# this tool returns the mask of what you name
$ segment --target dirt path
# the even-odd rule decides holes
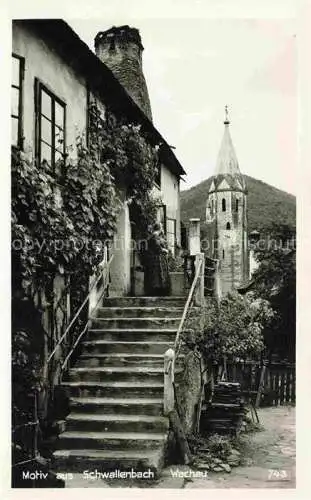
[[[281,406],[280,407],[259,409],[259,414],[260,422],[265,427],[263,431],[253,433],[249,435],[249,455],[247,459],[249,463],[247,466],[242,466],[232,469],[231,473],[210,473],[207,479],[194,479],[184,484],[184,488],[288,488],[295,488],[295,457],[296,453],[295,432],[295,407]]]

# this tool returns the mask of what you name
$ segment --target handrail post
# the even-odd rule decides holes
[[[175,404],[174,397],[174,373],[175,355],[175,351],[170,348],[164,353],[164,406],[163,410],[166,417],[172,410],[173,412]]]
[[[198,306],[203,306],[204,300],[204,285],[205,263],[205,257],[204,253],[200,252],[202,253],[197,253],[195,257],[195,269],[197,270],[199,265],[201,266],[200,268],[199,283],[196,291],[195,292],[195,305]]]

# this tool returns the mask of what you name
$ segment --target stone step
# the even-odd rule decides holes
[[[115,416],[119,414],[134,415],[142,414],[147,415],[161,416],[163,413],[163,398],[137,398],[133,399],[119,398],[114,397],[110,398],[91,397],[77,398],[71,397],[69,403],[70,407],[73,412],[83,412],[85,415],[90,413],[95,414],[112,414]]]
[[[175,307],[171,306],[167,307],[150,307],[146,306],[130,307],[107,307],[99,307],[96,311],[96,317],[100,318],[104,318],[108,317],[115,318],[121,317],[122,318],[154,318],[152,317],[160,318],[181,317],[183,312],[183,307]]]
[[[116,415],[112,414],[92,414],[76,413],[74,412],[66,417],[66,431],[72,431],[76,432],[80,431],[103,432],[135,432],[146,433],[151,432],[155,433],[162,432],[167,432],[169,423],[168,419],[162,416],[153,416],[141,414],[132,415],[120,414]]]
[[[87,470],[94,473],[97,469],[100,472],[119,470],[124,471],[128,470],[141,471],[149,469],[155,473],[163,466],[163,446],[159,446],[154,450],[147,449],[135,450],[109,450],[87,449],[62,449],[56,450],[53,454],[54,463],[53,464],[53,469],[59,472],[78,472],[82,473]]]
[[[186,297],[182,296],[153,297],[123,297],[112,297],[104,299],[103,303],[103,307],[140,307],[140,306],[147,307],[179,307],[184,308],[186,301]]]
[[[108,366],[122,366],[126,367],[137,366],[157,366],[162,367],[164,364],[164,354],[152,354],[108,353],[98,354],[94,356],[93,354],[82,354],[78,359],[74,367],[85,367]],[[184,359],[184,355],[179,355],[177,362],[177,366],[181,366]]]
[[[97,354],[109,354],[113,353],[132,354],[164,354],[168,348],[172,348],[174,345],[175,336],[170,342],[167,338],[165,341],[161,340],[137,341],[136,342],[132,341],[100,340],[87,340],[82,343],[82,354],[92,354],[94,357]]]
[[[68,381],[66,382],[62,382],[62,387],[64,387],[69,397],[114,397],[118,398],[122,397],[127,398],[145,398],[149,399],[150,397],[163,398],[163,394],[164,388],[163,381],[159,382],[144,382],[146,381],[132,382],[127,381],[125,382],[76,382]]]
[[[181,315],[176,317],[159,317],[161,318],[153,317],[141,317],[143,318],[135,317],[91,317],[91,329],[97,329],[97,328],[105,330],[116,329],[124,329],[128,330],[137,329],[145,329],[149,330],[152,329],[156,330],[163,329],[169,329],[173,328],[177,329],[179,325],[181,320]]]
[[[88,332],[86,339],[86,341],[98,340],[115,341],[130,341],[128,342],[145,341],[149,342],[152,341],[163,341],[174,342],[176,337],[177,329],[156,329],[140,328],[132,329],[134,328],[122,329],[100,329],[102,328],[95,329],[93,326]]]
[[[98,308],[90,319],[91,327],[81,345],[81,352],[74,367],[69,370],[67,381],[63,379],[62,386],[67,394],[71,412],[65,419],[66,430],[59,437],[54,457],[54,463],[58,471],[76,471],[83,474],[85,468],[104,470],[132,469],[136,470],[153,469],[156,473],[163,466],[169,426],[169,421],[163,414],[164,372],[164,354],[167,349],[173,346],[185,303],[185,297],[116,297],[103,300],[103,307]],[[182,372],[182,355],[177,363],[175,382],[177,386]]]
[[[154,449],[164,445],[167,438],[167,434],[163,432],[156,433],[150,432],[101,432],[79,431],[65,431],[59,436],[58,445],[58,449],[89,449],[112,450],[118,450],[131,449],[129,450]]]
[[[99,381],[108,382],[137,382],[142,381],[146,382],[151,381],[160,383],[164,378],[164,367],[141,366],[131,367],[108,367],[83,367],[73,368],[69,370],[69,380],[73,382],[76,381],[84,381],[95,382]],[[175,378],[180,373],[180,369],[175,369]]]

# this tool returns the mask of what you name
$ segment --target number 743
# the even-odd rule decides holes
[[[271,480],[283,480],[288,478],[288,475],[286,470],[275,469],[271,469],[269,470],[268,479]]]

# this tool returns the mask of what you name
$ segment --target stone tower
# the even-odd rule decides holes
[[[142,110],[151,121],[152,115],[148,91],[142,68],[142,52],[144,48],[141,39],[140,34],[138,29],[129,27],[128,25],[117,27],[113,27],[106,31],[100,32],[95,36],[95,51],[100,60],[107,65],[135,102]]]
[[[206,220],[209,229],[208,233],[209,253],[211,257],[219,260],[220,281],[222,294],[232,291],[249,279],[249,259],[247,229],[247,191],[244,177],[241,173],[229,130],[228,110],[226,105],[226,115],[224,123],[224,133],[217,161],[215,174],[212,179],[208,194],[206,210]]]

